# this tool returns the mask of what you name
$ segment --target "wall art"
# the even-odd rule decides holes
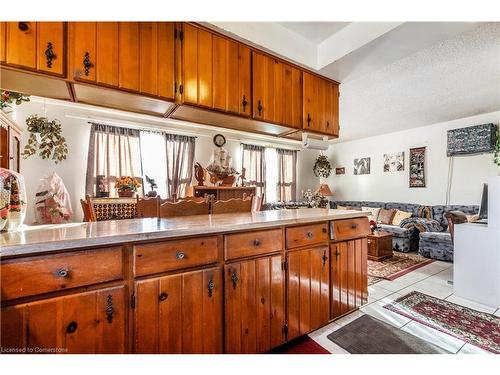
[[[398,152],[394,153],[384,154],[384,172],[404,171],[404,152]]]
[[[420,147],[418,148],[410,148],[409,165],[409,187],[426,187],[425,174],[425,155],[426,147]]]
[[[361,175],[370,174],[370,163],[371,159],[370,157],[366,157],[364,158],[354,159],[354,175]]]
[[[341,175],[345,174],[345,167],[340,167],[335,169],[335,174],[337,175]]]

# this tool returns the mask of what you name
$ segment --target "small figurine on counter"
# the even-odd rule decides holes
[[[205,171],[204,169],[199,162],[197,162],[194,167],[195,173],[195,177],[198,183],[198,186],[204,186],[205,176]]]

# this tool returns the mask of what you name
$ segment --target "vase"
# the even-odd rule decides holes
[[[237,178],[233,175],[231,175],[223,178],[222,179],[221,185],[224,186],[232,186],[234,183],[236,179]]]
[[[124,191],[118,191],[118,196],[121,198],[129,198],[133,197],[133,196],[135,192],[130,190],[126,190]]]
[[[151,192],[150,190],[147,194],[147,197],[155,197],[157,196],[157,192],[153,190]]]

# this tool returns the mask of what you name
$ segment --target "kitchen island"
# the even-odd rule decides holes
[[[370,231],[366,212],[345,210],[303,209],[234,214],[204,215],[166,219],[139,219],[33,227],[0,235],[1,275],[1,347],[4,352],[12,352],[129,353],[261,353],[314,330],[360,306],[367,301],[367,235]]]

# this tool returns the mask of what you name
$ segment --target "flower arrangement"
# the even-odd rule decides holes
[[[331,173],[332,167],[327,157],[323,155],[319,155],[315,162],[313,169],[313,171],[316,177],[320,177],[327,178],[329,177]]]
[[[14,104],[19,105],[25,102],[30,102],[29,95],[24,95],[24,94],[12,91],[3,90],[1,91],[0,104],[0,109],[5,110],[6,108],[10,108],[12,106],[9,104],[16,103]]]
[[[493,156],[493,161],[496,165],[500,167],[500,128],[498,127],[497,126],[496,135],[496,143]]]
[[[68,152],[68,147],[65,139],[62,135],[62,126],[58,119],[50,121],[45,117],[39,117],[37,114],[29,116],[26,120],[27,127],[29,134],[28,142],[24,149],[22,154],[25,159],[36,154],[39,150],[39,156],[43,159],[47,159],[51,158],[56,164],[66,159]]]
[[[370,228],[372,232],[373,233],[374,233],[378,230],[378,226],[376,222],[377,221],[371,220],[369,222]]]
[[[119,196],[132,196],[134,192],[137,192],[137,190],[141,185],[137,179],[133,177],[128,176],[124,176],[117,179],[116,184],[115,182],[115,187],[118,191]]]

